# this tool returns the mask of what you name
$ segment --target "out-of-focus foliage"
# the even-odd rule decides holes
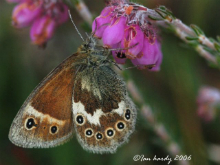
[[[17,164],[31,165],[44,164],[62,165],[77,164],[103,164],[107,165],[124,164],[146,164],[150,165],[167,164],[167,162],[133,162],[133,155],[142,154],[146,157],[165,157],[169,154],[164,147],[163,142],[157,137],[149,126],[147,121],[139,112],[135,132],[131,137],[129,142],[118,149],[117,154],[109,154],[101,155],[89,153],[83,150],[77,141],[75,137],[69,142],[61,146],[50,149],[23,149],[15,146],[9,141],[8,136],[10,125],[17,112],[24,101],[36,85],[56,66],[65,58],[75,52],[82,41],[73,28],[70,21],[59,28],[52,39],[48,44],[46,49],[40,49],[36,46],[31,44],[29,37],[29,29],[15,30],[11,25],[11,15],[14,5],[10,5],[3,0],[0,3],[0,112],[0,164],[6,165]],[[199,88],[203,85],[213,86],[220,89],[220,74],[219,70],[209,67],[206,61],[199,56],[196,52],[185,45],[177,38],[168,33],[163,33],[162,38],[162,49],[164,56],[161,71],[157,73],[145,70],[141,71],[136,69],[130,70],[128,74],[135,82],[143,95],[146,103],[152,106],[157,120],[163,123],[174,141],[180,145],[184,153],[188,155],[192,155],[192,160],[188,163],[196,165],[204,165],[209,164],[216,165],[220,163],[212,161],[208,158],[207,146],[214,144],[220,146],[220,118],[218,117],[214,122],[206,123],[199,119],[196,113],[197,107],[196,102],[196,98]],[[196,24],[203,29],[207,36],[214,37],[220,33],[219,11],[220,7],[220,0],[180,0],[176,1],[160,0],[150,0],[146,1],[140,0],[138,2],[150,8],[154,8],[160,5],[164,5],[173,12],[175,16],[179,18],[187,24]],[[90,1],[85,1],[92,13],[98,15],[104,6],[103,0]],[[72,16],[78,27],[83,27],[85,24],[73,8],[72,10]],[[84,28],[78,28],[84,36]],[[178,163],[173,161],[172,164]]]

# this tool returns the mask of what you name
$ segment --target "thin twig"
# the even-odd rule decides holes
[[[147,9],[143,10],[143,14],[145,14],[149,17],[149,21],[150,21],[156,25],[159,26],[166,28],[171,27],[176,35],[182,40],[185,42],[190,44],[195,43],[196,45],[194,47],[197,52],[208,61],[216,65],[218,65],[217,55],[218,56],[220,56],[220,53],[215,44],[219,46],[220,48],[220,43],[216,41],[213,41],[206,37],[205,35],[197,26],[193,25],[190,27],[185,24],[179,19],[176,18],[168,12],[166,12],[164,5],[162,10],[160,8],[160,7],[156,9],[155,10],[146,8]],[[206,48],[210,49],[210,51],[206,49]],[[160,10],[162,11],[160,14]]]
[[[135,102],[140,105],[140,110],[145,120],[146,119],[149,124],[149,125],[155,133],[164,143],[163,143],[165,148],[170,154],[171,155],[174,157],[177,155],[184,155],[183,152],[182,150],[181,152],[181,147],[170,137],[165,127],[162,123],[157,120],[155,120],[156,118],[153,112],[151,107],[145,103],[141,94],[140,93],[132,80],[127,80],[127,84],[128,90],[132,97]],[[180,165],[189,165],[189,162],[187,161],[181,160],[177,162]],[[115,70],[118,74],[122,74],[122,71],[118,69],[115,66]]]
[[[141,107],[140,109],[142,114],[149,124],[154,131],[158,136],[164,143],[164,145],[169,153],[174,157],[177,155],[183,155],[183,152],[182,152],[180,147],[169,135],[164,125],[156,120],[151,107],[145,104],[145,103],[132,80],[128,80],[127,83],[128,89],[132,96],[132,97]],[[178,162],[179,165],[189,165],[189,162],[187,161],[183,161],[183,160]]]
[[[92,19],[92,15],[85,3],[81,0],[77,0],[76,2],[75,0],[75,7],[80,16],[90,25],[92,25],[93,20]]]
[[[170,11],[167,12],[165,7],[163,5],[163,10],[159,15],[158,12],[160,12],[160,7],[156,9],[153,9],[145,8],[142,13],[148,16],[149,17],[149,21],[153,23],[158,26],[161,26],[165,28],[172,27],[175,34],[182,40],[186,43],[191,44],[196,42],[196,47],[194,43],[194,49],[204,58],[208,61],[216,65],[217,67],[218,63],[216,53],[219,57],[220,55],[220,51],[216,48],[215,44],[220,45],[217,41],[212,41],[208,38],[206,37],[204,33],[201,33],[197,34],[193,28],[195,26],[191,27],[190,27],[185,24],[179,19],[175,18],[171,13]],[[81,0],[75,0],[75,6],[77,10],[81,16],[85,21],[91,25],[93,20],[92,19],[92,15],[88,9],[88,8],[85,3]],[[187,38],[195,38],[194,40],[190,40]],[[211,51],[207,50],[208,47]],[[156,19],[151,19],[153,18],[158,18]],[[215,52],[215,54],[212,53]],[[141,11],[140,14],[141,15]]]

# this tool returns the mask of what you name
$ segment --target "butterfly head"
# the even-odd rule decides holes
[[[88,55],[86,56],[88,60],[87,59],[87,64],[90,66],[101,66],[99,65],[104,64],[107,58],[110,51],[104,47],[100,45],[98,45],[95,39],[93,36],[89,36],[86,41],[79,47],[78,52]]]

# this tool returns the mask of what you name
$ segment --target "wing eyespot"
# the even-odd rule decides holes
[[[85,136],[88,137],[92,137],[93,135],[93,130],[90,128],[89,128],[85,130]]]
[[[37,123],[35,119],[31,117],[32,118],[27,118],[25,122],[25,127],[27,130],[31,130],[35,128],[37,125]]]
[[[126,125],[124,121],[118,121],[115,125],[117,131],[123,131],[126,127]]]
[[[113,128],[107,128],[105,132],[106,137],[109,138],[113,138],[115,134],[115,132]]]
[[[78,124],[76,125],[80,125],[81,126],[85,124],[85,117],[81,114],[77,114],[75,118],[75,122]]]
[[[130,109],[126,109],[124,114],[124,118],[127,122],[128,121],[131,119],[131,113]]]
[[[52,134],[56,134],[58,131],[58,127],[56,126],[51,126],[50,129],[50,133]]]
[[[96,140],[102,140],[103,138],[103,134],[99,132],[97,132],[95,138],[96,136]]]

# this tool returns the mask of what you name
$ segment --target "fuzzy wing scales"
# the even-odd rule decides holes
[[[68,58],[51,72],[35,89],[27,99],[19,111],[12,123],[9,134],[9,138],[14,145],[20,146],[26,148],[45,148],[54,147],[63,143],[70,139],[72,137],[74,129],[73,123],[72,104],[72,91],[74,83],[74,77],[75,69],[72,65],[76,60],[79,54],[76,53]]]
[[[76,82],[73,97],[73,110],[75,131],[76,131],[78,140],[84,149],[96,153],[114,153],[117,149],[120,146],[127,141],[130,134],[134,131],[136,119],[136,111],[135,107],[133,103],[129,97],[125,87],[125,83],[121,79],[111,68],[105,66],[93,71],[91,71],[86,69],[80,73],[78,78],[76,78]],[[95,106],[90,106],[94,104]]]

